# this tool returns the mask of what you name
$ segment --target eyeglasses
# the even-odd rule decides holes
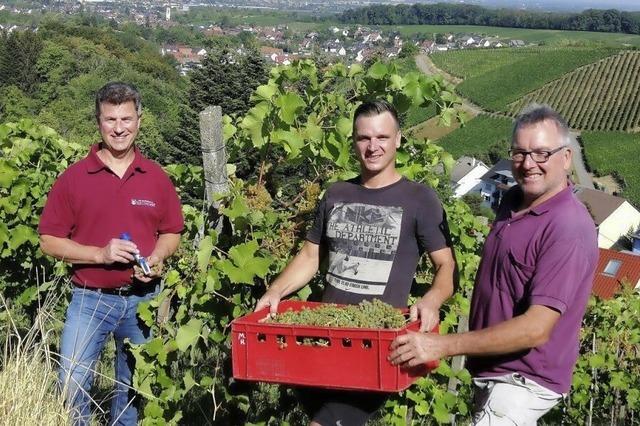
[[[549,157],[562,149],[567,147],[564,145],[552,150],[536,151],[526,151],[514,149],[509,149],[509,154],[513,162],[523,162],[528,154],[530,155],[532,160],[537,163],[544,163],[548,161]]]

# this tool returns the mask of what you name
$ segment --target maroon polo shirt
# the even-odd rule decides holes
[[[476,377],[492,377],[516,372],[557,393],[566,393],[570,388],[573,369],[578,355],[580,326],[591,290],[598,257],[597,234],[593,220],[584,206],[574,195],[570,186],[523,215],[513,215],[522,198],[520,187],[513,187],[506,196],[484,246],[481,263],[477,273],[471,305],[470,330],[479,330],[501,323],[523,313],[532,305],[547,306],[561,314],[547,343],[535,348],[501,356],[469,357],[468,368]]]
[[[64,238],[68,238],[83,245],[103,247],[113,238],[119,238],[122,232],[128,232],[143,256],[150,256],[160,233],[181,233],[184,225],[179,198],[170,179],[158,164],[143,157],[136,147],[134,161],[120,179],[97,157],[98,143],[91,148],[87,157],[69,167],[55,182],[48,196],[39,224],[39,233]],[[133,264],[115,263],[111,265],[96,265],[74,264],[72,280],[78,285],[101,288],[114,288],[132,283]]]

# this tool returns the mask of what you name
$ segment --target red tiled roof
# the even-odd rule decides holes
[[[634,287],[640,279],[640,255],[599,248],[600,254],[595,276],[594,278],[593,293],[603,299],[607,299],[611,298],[620,290],[620,286],[623,281]],[[605,269],[611,260],[616,260],[621,262],[618,269],[614,275],[604,274]]]

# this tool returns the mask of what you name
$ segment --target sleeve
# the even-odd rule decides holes
[[[325,220],[327,203],[327,199],[329,191],[327,191],[321,200],[316,210],[314,220],[311,227],[308,231],[305,239],[315,244],[321,244],[325,234],[324,230],[325,224]]]
[[[70,200],[67,181],[66,174],[62,174],[54,183],[49,193],[43,210],[40,219],[38,230],[39,234],[44,235],[49,235],[62,238],[67,238],[70,236],[75,224],[73,209]]]
[[[174,186],[170,178],[163,172],[165,179],[165,209],[164,214],[160,221],[158,228],[158,232],[161,234],[171,233],[178,234],[182,232],[184,228],[184,219],[182,213],[181,202]]]
[[[593,261],[583,239],[577,238],[561,240],[554,242],[539,256],[536,262],[535,272],[531,280],[530,304],[543,305],[564,313],[569,305],[577,300],[583,292],[590,292],[592,280],[590,273],[593,269]]]
[[[445,212],[434,190],[427,187],[423,196],[419,198],[419,205],[417,206],[416,231],[416,236],[419,243],[421,253],[425,252],[430,253],[446,247],[451,247],[451,242],[448,225]]]

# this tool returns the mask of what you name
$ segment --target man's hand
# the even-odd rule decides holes
[[[96,257],[96,263],[109,265],[115,263],[131,263],[134,259],[134,254],[138,254],[139,252],[136,244],[130,241],[115,238],[110,240],[108,244],[99,250]]]
[[[150,255],[146,260],[149,267],[151,271],[149,275],[145,275],[142,269],[139,265],[135,264],[134,267],[134,278],[142,282],[147,283],[161,276],[163,271],[163,260],[159,258],[154,255]]]
[[[427,294],[410,307],[410,320],[415,321],[419,318],[421,322],[420,331],[425,332],[431,331],[439,322],[439,314],[440,304],[435,301]]]
[[[264,308],[269,307],[269,314],[272,316],[276,314],[277,312],[278,305],[281,299],[280,295],[274,291],[268,290],[258,301],[254,310],[254,312],[258,311]]]
[[[388,359],[393,365],[401,365],[405,367],[411,367],[429,362],[430,361],[438,360],[448,355],[445,347],[446,337],[435,333],[425,333],[409,331],[406,333],[395,338],[390,347],[391,352]]]

